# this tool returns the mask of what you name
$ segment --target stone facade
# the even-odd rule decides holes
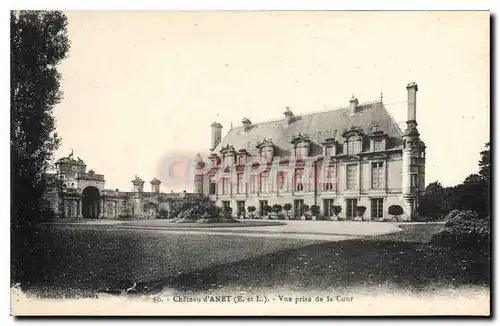
[[[137,176],[131,181],[134,188],[130,192],[106,189],[104,175],[95,173],[92,169],[87,172],[85,163],[79,158],[74,158],[72,153],[67,157],[61,158],[56,163],[56,173],[46,175],[48,187],[44,196],[50,204],[57,217],[63,218],[105,218],[116,219],[122,217],[130,217],[142,219],[157,217],[157,213],[162,209],[169,210],[172,203],[176,201],[187,202],[197,202],[203,197],[199,194],[189,193],[164,193],[160,192],[161,181],[155,178],[151,182],[151,192],[144,191],[144,181]]]
[[[264,215],[263,206],[291,204],[292,208],[288,215],[295,216],[300,215],[300,205],[319,205],[320,215],[332,217],[332,205],[342,206],[341,218],[360,219],[355,214],[357,206],[366,206],[364,220],[381,220],[392,217],[388,214],[388,206],[399,205],[404,209],[401,220],[411,220],[417,218],[418,199],[425,192],[425,146],[417,130],[416,113],[416,99],[417,85],[412,83],[407,86],[408,100],[407,128],[403,133],[383,104],[382,100],[361,104],[353,97],[346,108],[297,116],[288,107],[284,113],[284,119],[254,124],[247,118],[243,119],[241,126],[232,128],[221,141],[222,126],[216,122],[212,123],[212,136],[210,154],[206,158],[197,157],[197,167],[194,183],[195,194],[207,195],[219,206],[231,206],[237,216],[242,207],[255,206],[257,215]]]

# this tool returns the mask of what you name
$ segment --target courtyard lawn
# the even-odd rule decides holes
[[[135,290],[129,293],[157,293],[166,289],[177,291],[202,291],[216,289],[246,291],[261,288],[286,288],[300,290],[346,289],[369,286],[385,286],[415,291],[432,289],[443,286],[488,285],[490,277],[490,263],[488,254],[479,255],[471,250],[451,250],[427,244],[433,233],[437,232],[444,226],[437,224],[409,224],[401,226],[405,231],[391,234],[333,242],[272,238],[241,237],[236,235],[202,235],[170,234],[159,231],[122,229],[114,227],[77,228],[73,227],[52,227],[39,231],[40,245],[35,253],[28,281],[22,284],[26,288],[95,291],[124,289],[137,282]]]
[[[27,274],[22,284],[24,288],[57,290],[98,291],[108,288],[120,287],[135,282],[154,282],[183,273],[187,273],[253,257],[286,249],[302,247],[321,242],[314,240],[305,240],[228,236],[171,234],[156,230],[134,229],[127,229],[114,226],[69,225],[44,225],[36,234],[36,248],[31,252],[26,252],[28,264],[23,269]]]
[[[297,249],[287,250],[236,263],[223,265],[193,273],[188,273],[164,280],[162,286],[176,290],[203,291],[210,290],[216,287],[244,291],[261,288],[266,289],[286,288],[296,290],[311,290],[346,289],[364,287],[369,288],[381,286],[412,291],[431,290],[447,287],[472,286],[489,286],[490,278],[490,262],[489,253],[480,254],[471,250],[451,250],[427,243],[431,236],[443,228],[443,224],[416,224],[402,226],[404,231],[392,234],[335,242],[316,244]]]

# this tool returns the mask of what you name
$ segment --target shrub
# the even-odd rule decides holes
[[[402,207],[398,205],[390,205],[388,209],[388,214],[391,215],[397,219],[399,219],[399,215],[400,217],[404,212]]]
[[[312,205],[310,209],[311,213],[315,216],[319,215],[320,211],[320,207],[317,205]]]
[[[165,209],[161,209],[158,214],[158,218],[163,219],[168,219],[169,215],[167,210]]]
[[[229,206],[228,206],[223,209],[223,217],[227,219],[231,219],[232,217],[232,213],[233,211],[231,207]]]
[[[283,208],[282,207],[281,205],[277,204],[276,204],[272,206],[272,211],[277,214],[281,213]]]
[[[338,216],[341,212],[342,211],[342,207],[338,205],[334,205],[333,207],[332,205],[332,211],[334,215],[338,217]]]
[[[480,217],[475,211],[467,210],[453,210],[446,216],[445,223],[445,228],[440,232],[436,234],[432,237],[431,242],[446,246],[463,248],[478,249],[488,247],[490,240],[490,217]]]
[[[254,206],[249,206],[248,205],[247,210],[249,212],[250,218],[253,218],[251,219],[255,218],[255,214],[254,212],[256,211],[256,207]]]
[[[356,212],[359,217],[363,217],[363,216],[365,213],[367,208],[364,206],[357,206],[356,208]]]
[[[287,212],[287,215],[289,215],[289,211],[292,210],[292,205],[289,203],[288,203],[283,206],[283,210]]]
[[[269,215],[272,211],[272,207],[268,205],[267,204],[264,208],[264,213],[265,211],[266,215]]]

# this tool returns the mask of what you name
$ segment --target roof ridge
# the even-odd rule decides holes
[[[302,117],[312,115],[331,112],[336,111],[344,110],[349,108],[349,106],[341,106],[334,108],[330,108],[322,110],[315,111],[313,112],[294,114],[294,116],[298,116]],[[252,122],[251,126],[258,125],[272,123],[286,120],[284,119],[286,118],[281,118],[277,119],[273,119],[254,122]],[[375,104],[382,104],[383,106],[383,102],[379,99],[375,99],[377,100],[371,100],[363,102],[357,105],[358,107],[361,106],[365,106]],[[231,127],[230,130],[242,128],[243,126],[244,125],[239,125],[235,127]]]

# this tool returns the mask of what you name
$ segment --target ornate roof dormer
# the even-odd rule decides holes
[[[338,141],[335,140],[335,138],[331,137],[327,138],[320,144],[327,146],[330,145],[334,145],[338,144]]]
[[[359,127],[352,125],[351,127],[347,129],[342,133],[342,137],[344,138],[348,138],[352,136],[356,136],[363,137],[364,135],[363,129],[360,127]]]
[[[311,143],[311,142],[310,138],[299,133],[295,138],[294,136],[290,142],[291,144],[296,145],[300,143]]]
[[[371,138],[376,138],[387,137],[388,135],[383,131],[379,129],[379,127],[378,123],[376,123],[372,126],[372,130],[371,131],[367,136]]]
[[[272,140],[267,140],[265,137],[263,140],[257,143],[256,148],[260,149],[264,147],[274,147]]]
[[[228,144],[220,149],[220,153],[224,155],[227,154],[232,154],[234,155],[236,151],[235,150],[234,146]]]

